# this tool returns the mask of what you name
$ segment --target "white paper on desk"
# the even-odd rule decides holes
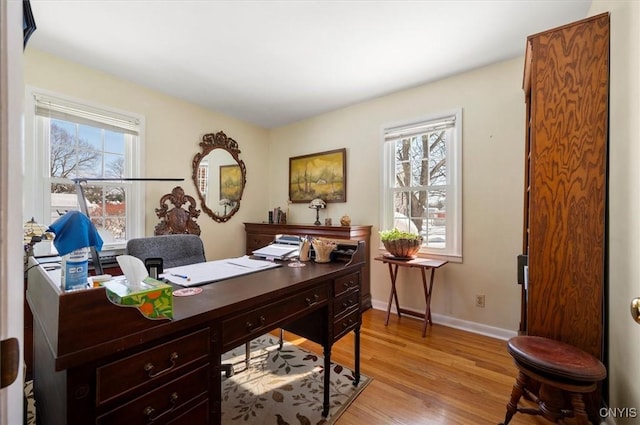
[[[280,244],[271,244],[259,249],[251,252],[256,256],[271,258],[282,259],[287,257],[295,253],[298,249],[298,245]]]
[[[269,262],[264,262],[269,265],[262,268],[252,268],[229,263],[229,259],[205,262],[170,268],[164,270],[163,277],[173,283],[186,287],[210,283],[260,271],[269,268],[280,267],[280,264]],[[173,275],[187,276],[188,280],[178,276]]]
[[[126,279],[130,285],[143,286],[142,281],[149,276],[146,268],[143,262],[139,258],[128,255],[118,255],[116,259]]]
[[[272,261],[260,260],[252,259],[247,256],[240,257],[224,260],[227,264],[238,266],[251,269],[262,269],[276,267],[275,263],[271,262]]]

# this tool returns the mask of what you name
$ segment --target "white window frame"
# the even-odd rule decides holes
[[[386,136],[392,133],[411,128],[440,121],[449,117],[455,117],[455,124],[453,130],[453,138],[447,145],[447,177],[446,216],[446,247],[441,249],[423,246],[418,255],[444,259],[454,262],[462,262],[462,137],[462,109],[458,108],[428,116],[384,125],[381,131],[382,160],[381,167],[380,230],[394,229],[394,207],[395,153],[393,147],[394,141],[386,141]],[[384,248],[381,243],[379,247],[382,251]]]
[[[41,140],[37,140],[38,131],[37,127],[39,120],[35,113],[37,97],[46,97],[59,100],[64,103],[69,103],[79,108],[84,107],[92,113],[103,113],[107,116],[120,116],[127,117],[138,122],[137,135],[137,142],[127,144],[125,155],[125,177],[139,178],[145,176],[144,161],[144,138],[145,121],[143,115],[121,110],[27,85],[25,100],[25,147],[24,158],[25,192],[23,210],[23,221],[27,221],[33,217],[37,222],[48,226],[50,222],[51,194],[48,185],[50,178],[47,174],[50,150],[43,148]],[[125,188],[127,202],[126,219],[127,239],[145,236],[145,187],[144,182],[134,182],[117,182],[117,185]],[[105,241],[102,250],[121,250],[125,248],[127,241],[111,242]],[[113,186],[114,183],[90,182],[90,184]]]

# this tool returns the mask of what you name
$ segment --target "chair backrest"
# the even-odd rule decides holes
[[[168,268],[197,263],[206,261],[203,244],[199,236],[188,234],[177,234],[173,235],[164,235],[132,239],[127,242],[127,253],[144,261],[149,258],[163,258],[163,268]]]
[[[160,208],[155,209],[156,214],[162,221],[156,225],[154,235],[180,234],[188,234],[201,235],[201,230],[195,219],[200,215],[200,210],[195,209],[196,203],[193,197],[185,194],[184,190],[180,186],[176,186],[172,192],[161,197],[160,202]],[[187,209],[182,208],[185,204],[189,205]],[[174,204],[170,209],[168,203]]]

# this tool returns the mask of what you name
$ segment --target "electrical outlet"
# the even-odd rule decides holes
[[[476,296],[475,294],[475,306],[478,307],[484,308],[485,306],[485,295],[481,294],[477,294]]]

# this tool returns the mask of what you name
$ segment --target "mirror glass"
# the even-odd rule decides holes
[[[193,160],[193,172],[192,177],[201,202],[201,208],[212,218],[218,222],[227,222],[239,209],[246,180],[246,168],[244,163],[239,157],[240,151],[235,140],[226,136],[223,131],[215,133],[205,134],[200,142],[201,152],[196,154]]]

